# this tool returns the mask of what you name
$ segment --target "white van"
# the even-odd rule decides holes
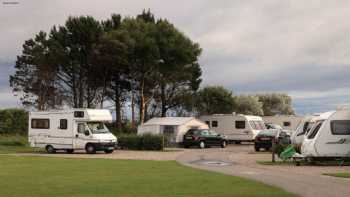
[[[319,116],[316,120],[313,126],[305,137],[301,148],[301,152],[304,157],[309,158],[337,158],[350,157],[350,108],[338,108],[337,110],[325,113]]]
[[[104,123],[113,121],[111,114],[108,110],[94,109],[71,109],[73,110],[38,112],[29,112],[29,129],[28,134],[29,142],[32,147],[38,147],[45,148],[48,153],[54,153],[58,150],[64,150],[69,153],[73,153],[74,150],[86,150],[87,153],[94,153],[97,151],[104,151],[107,153],[112,153],[117,143],[117,139],[107,128]]]
[[[254,116],[238,114],[232,113],[234,114],[215,114],[211,115],[201,116],[200,119],[208,124],[210,128],[218,133],[226,136],[229,141],[233,141],[237,143],[241,142],[246,141],[252,142],[260,131],[266,129],[263,121],[262,117],[258,116]]]

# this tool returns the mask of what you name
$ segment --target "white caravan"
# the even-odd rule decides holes
[[[321,114],[317,119],[314,124],[310,130],[306,135],[301,148],[301,152],[304,157],[309,158],[321,159],[334,158],[339,158],[350,157],[350,108],[338,108],[337,110]]]
[[[254,116],[238,114],[232,113],[234,114],[218,114],[202,116],[201,115],[200,119],[208,124],[210,128],[218,133],[226,136],[228,140],[233,141],[237,143],[244,141],[254,141],[256,135],[262,130],[266,130],[262,117],[258,116]]]
[[[294,132],[292,133],[291,138],[291,144],[298,150],[300,150],[300,148],[304,139],[305,135],[311,128],[316,120],[317,117],[321,115],[319,114],[313,114],[315,115],[306,116],[300,123]]]
[[[48,153],[54,153],[58,150],[64,150],[69,153],[79,149],[84,150],[88,153],[94,153],[99,150],[104,151],[107,153],[112,153],[117,143],[117,139],[107,128],[104,123],[113,121],[111,114],[108,110],[96,109],[71,109],[73,110],[38,112],[29,112],[29,129],[28,134],[29,142],[32,147],[38,147],[45,148]]]
[[[268,123],[280,125],[284,130],[287,130],[293,133],[296,129],[297,127],[303,119],[303,117],[302,116],[290,115],[276,115],[274,116],[264,116],[262,117],[265,123]]]
[[[189,129],[208,129],[208,125],[201,121],[193,117],[162,117],[158,118],[153,118],[142,124],[138,126],[137,134],[139,135],[150,134],[162,134],[167,138],[170,143],[180,143],[183,141],[183,137]]]

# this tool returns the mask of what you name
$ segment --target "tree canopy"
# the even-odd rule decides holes
[[[64,105],[79,108],[86,107],[90,108],[103,107],[103,102],[108,101],[114,103],[117,116],[117,126],[121,127],[122,115],[122,108],[126,101],[130,101],[139,108],[139,121],[143,123],[148,116],[166,116],[168,111],[179,107],[189,95],[193,95],[199,87],[201,80],[201,68],[198,62],[198,58],[201,53],[201,48],[166,19],[158,19],[149,11],[144,10],[139,16],[122,18],[119,14],[114,14],[107,20],[99,21],[90,16],[69,17],[63,26],[53,26],[49,32],[40,32],[33,38],[24,42],[22,53],[17,58],[15,75],[10,76],[10,82],[14,92],[19,93],[23,104],[42,110],[59,108]]]

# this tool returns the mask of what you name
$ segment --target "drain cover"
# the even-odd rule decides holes
[[[202,165],[218,166],[228,166],[233,164],[229,162],[220,161],[204,160],[199,160],[192,163],[196,163]]]

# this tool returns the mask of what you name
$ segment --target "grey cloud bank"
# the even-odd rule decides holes
[[[111,0],[107,1],[94,1],[84,0],[68,1],[64,0],[48,1],[41,0],[31,1],[20,0],[16,5],[0,5],[0,27],[1,31],[0,42],[0,107],[18,106],[18,98],[13,97],[8,85],[8,74],[12,73],[16,55],[20,54],[22,43],[41,30],[47,31],[54,25],[63,24],[67,17],[71,15],[91,15],[99,19],[105,19],[113,13],[119,13],[125,16],[133,16],[141,12],[145,8],[150,8],[157,17],[167,18],[192,39],[199,43],[204,50],[200,60],[203,67],[203,85],[222,85],[231,89],[236,93],[256,93],[277,91],[288,93],[293,96],[295,109],[302,114],[334,109],[337,104],[350,103],[350,80],[348,76],[350,65],[350,57],[349,53],[350,45],[350,25],[347,21],[350,16],[350,1],[341,0],[318,1],[314,0],[304,1],[253,0],[243,1],[206,1],[202,0],[186,1],[182,0],[174,1],[149,0],[143,1],[132,0],[124,1]]]

